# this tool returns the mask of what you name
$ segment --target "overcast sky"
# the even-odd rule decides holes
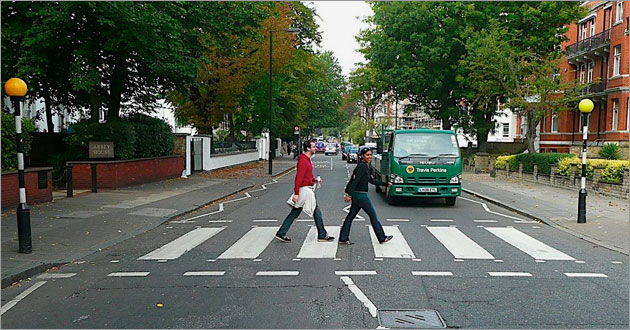
[[[320,17],[316,19],[322,33],[322,49],[332,51],[342,67],[344,76],[348,76],[349,72],[355,67],[355,63],[364,61],[363,55],[358,52],[359,45],[355,38],[359,31],[368,27],[368,24],[362,22],[363,18],[372,15],[372,11],[370,7],[366,2],[360,1],[314,1],[313,6]]]

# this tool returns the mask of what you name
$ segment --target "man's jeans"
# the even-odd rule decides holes
[[[276,234],[276,236],[284,237],[295,219],[298,217],[302,210],[302,208],[292,208],[292,209],[285,219],[282,225]],[[318,239],[322,239],[326,238],[327,234],[326,230],[325,230],[322,217],[321,212],[317,205],[313,214],[318,233]]]
[[[357,214],[362,209],[368,214],[372,227],[379,242],[383,242],[386,237],[382,226],[378,220],[376,213],[369,199],[354,199],[353,197],[350,210],[344,221],[342,228],[341,228],[339,240],[342,241],[347,241],[349,238],[350,230],[352,222]]]

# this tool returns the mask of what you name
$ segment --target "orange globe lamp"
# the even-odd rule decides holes
[[[15,78],[10,78],[5,84],[5,91],[9,96],[14,97],[21,97],[25,96],[28,90],[26,83],[22,80],[14,77]]]

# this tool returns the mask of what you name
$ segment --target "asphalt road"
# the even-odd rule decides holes
[[[628,328],[629,290],[628,257],[602,248],[545,225],[529,221],[516,214],[465,195],[452,207],[445,206],[443,200],[405,202],[392,207],[370,185],[370,197],[386,233],[395,237],[383,246],[372,242],[368,219],[355,219],[350,236],[355,245],[342,247],[334,243],[310,243],[308,235],[315,223],[303,213],[288,232],[293,242],[283,243],[270,238],[289,211],[286,201],[291,194],[294,172],[276,181],[236,198],[231,202],[209,208],[169,223],[84,259],[37,276],[27,285],[2,290],[2,328],[377,328],[382,310],[436,310],[449,328]],[[349,204],[343,203],[343,189],[354,164],[347,165],[340,157],[317,155],[313,160],[316,175],[322,175],[323,184],[316,194],[329,233],[337,237]],[[338,273],[360,271],[365,273]]]

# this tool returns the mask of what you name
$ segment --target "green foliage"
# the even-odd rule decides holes
[[[78,160],[88,160],[89,141],[110,141],[114,142],[114,153],[115,159],[124,160],[134,158],[136,145],[137,135],[133,125],[128,120],[118,120],[105,123],[101,123],[85,120],[72,125],[71,126],[74,132],[68,136],[65,140],[71,149],[76,149]]]
[[[163,120],[158,118],[152,117],[142,114],[133,114],[127,118],[132,125],[136,134],[135,158],[158,157],[172,155],[174,148],[174,137],[171,126]]]
[[[612,143],[607,143],[599,150],[598,155],[603,158],[610,160],[617,160],[621,158],[621,148],[618,144]]]
[[[625,160],[615,160],[593,159],[587,159],[586,174],[589,179],[593,178],[594,167],[604,168],[602,171],[602,180],[607,182],[616,183],[621,183],[623,179],[624,169],[629,169],[629,161]],[[581,158],[573,157],[575,158],[566,158],[561,160],[558,164],[558,169],[557,173],[562,176],[569,177],[570,175],[572,165],[577,165],[577,170],[576,175],[580,175],[581,163]]]
[[[510,170],[517,171],[519,166],[519,162],[523,164],[523,172],[533,172],[534,162],[538,167],[538,174],[550,175],[550,165],[554,164],[558,164],[559,161],[566,158],[575,158],[576,156],[572,154],[556,153],[523,153],[514,156],[513,158],[509,159]]]
[[[1,122],[2,126],[1,137],[1,165],[2,171],[9,171],[17,169],[17,150],[16,141],[15,116],[1,111]],[[30,119],[22,118],[22,134],[24,155],[27,156],[31,148],[32,137],[31,134],[34,130],[34,122]]]
[[[494,166],[495,169],[505,169],[507,164],[510,163],[511,160],[517,156],[515,155],[508,155],[506,156],[498,156],[496,160]]]

